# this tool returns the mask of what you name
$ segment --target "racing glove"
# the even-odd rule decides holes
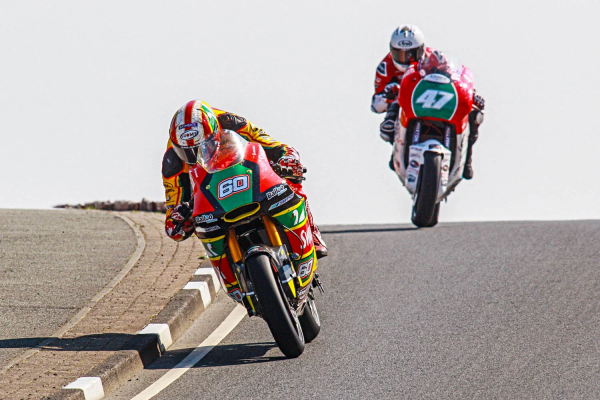
[[[398,96],[400,88],[400,85],[397,83],[389,83],[384,89],[382,93],[382,95],[385,99],[390,100],[387,102],[392,102],[396,100]]]
[[[298,183],[306,178],[302,176],[307,171],[305,167],[301,164],[300,160],[294,157],[288,156],[282,156],[276,163],[272,164],[273,169],[280,177],[291,180],[293,182]]]
[[[473,102],[473,106],[480,110],[481,111],[483,111],[485,107],[485,101],[483,97],[475,93],[474,95]]]
[[[184,202],[179,204],[173,208],[168,218],[166,229],[168,235],[175,240],[181,240],[191,236],[195,229],[192,218],[192,210],[189,204]]]

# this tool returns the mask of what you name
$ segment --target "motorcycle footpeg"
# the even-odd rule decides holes
[[[312,283],[312,285],[314,288],[318,288],[321,293],[325,293],[324,287],[323,286],[319,278],[320,278],[319,274],[317,273],[315,273]]]

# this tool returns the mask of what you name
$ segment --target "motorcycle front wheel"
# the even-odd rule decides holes
[[[247,267],[262,314],[279,348],[286,357],[295,358],[302,354],[305,346],[305,341],[303,332],[295,312],[290,306],[274,274],[270,259],[265,254],[259,254],[246,260]]]
[[[424,162],[421,169],[417,191],[413,205],[412,218],[412,223],[418,227],[432,227],[436,225],[438,221],[439,206],[436,202],[437,198],[441,172],[441,154],[430,152],[424,153]]]
[[[316,338],[320,331],[321,325],[318,313],[314,299],[312,298],[310,293],[303,313],[299,318],[300,323],[303,331],[304,332],[305,342],[309,343]]]

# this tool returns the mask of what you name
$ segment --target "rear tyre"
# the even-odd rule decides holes
[[[246,260],[247,267],[262,313],[263,317],[267,323],[272,334],[278,346],[284,355],[290,358],[298,357],[303,352],[305,344],[304,335],[297,316],[294,310],[292,310],[278,282],[275,278],[270,259],[265,254],[259,254]]]
[[[299,318],[300,323],[304,334],[305,343],[309,343],[316,338],[320,331],[321,325],[320,320],[314,299],[311,298],[311,294],[310,293],[305,306],[304,312]]]
[[[436,203],[441,172],[441,154],[429,152],[424,153],[424,160],[418,186],[413,205],[412,218],[412,223],[418,227],[431,227],[437,224],[437,218],[439,211],[439,203]]]

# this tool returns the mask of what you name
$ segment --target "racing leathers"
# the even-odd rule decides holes
[[[177,241],[185,240],[194,234],[194,224],[190,217],[192,211],[188,205],[192,195],[192,183],[189,176],[190,166],[182,161],[174,151],[171,139],[169,139],[162,163],[162,173],[167,209],[166,213],[165,230],[168,236]],[[250,142],[259,143],[264,149],[268,159],[272,165],[277,165],[284,169],[288,166],[295,169],[296,161],[299,165],[300,155],[293,147],[276,141],[263,130],[244,118],[235,114],[213,108],[221,128],[234,131]],[[308,220],[313,234],[313,238],[317,252],[322,257],[327,255],[327,249],[317,227],[314,223],[312,215],[308,206],[307,197],[299,180],[285,179],[293,191],[305,199],[308,213]]]
[[[405,72],[396,68],[393,62],[391,54],[389,52],[377,67],[374,87],[376,91],[372,97],[371,110],[376,113],[381,113],[386,112],[384,120],[380,126],[380,137],[385,141],[393,143],[395,131],[395,122],[398,118],[399,108],[398,98],[400,89],[400,83]],[[474,99],[473,111],[469,115],[470,134],[469,135],[465,166],[463,173],[464,179],[471,179],[473,175],[472,163],[471,159],[472,153],[472,148],[478,137],[478,132],[482,119],[478,114],[483,114],[485,102],[483,98],[479,95],[475,94]],[[425,46],[424,57],[428,57],[435,49]]]

